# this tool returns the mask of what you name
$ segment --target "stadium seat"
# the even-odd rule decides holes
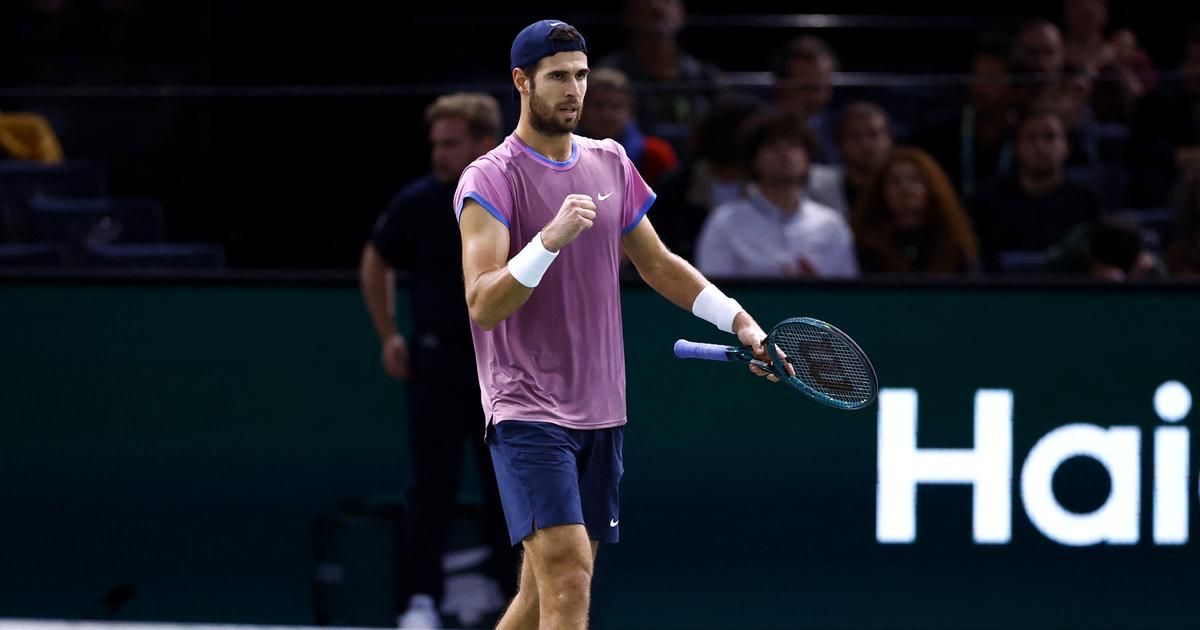
[[[0,244],[0,267],[56,267],[63,265],[64,257],[59,248],[52,244],[46,243],[11,243],[9,244]]]
[[[90,163],[72,162],[56,165],[19,161],[0,162],[0,233],[6,241],[26,241],[32,238],[32,228],[28,208],[34,197],[78,198],[83,197],[101,197],[107,195],[107,182],[103,171]]]
[[[1066,175],[1067,179],[1094,192],[1100,200],[1101,208],[1105,210],[1111,210],[1123,207],[1128,187],[1128,175],[1124,168],[1118,165],[1099,165],[1091,165],[1071,166],[1066,169]]]
[[[998,253],[998,263],[1000,270],[1004,273],[1035,273],[1041,271],[1047,260],[1047,255],[1045,251],[1036,250],[1034,251],[1007,251]]]
[[[1106,165],[1125,166],[1126,154],[1130,134],[1129,129],[1125,124],[1108,122],[1097,124],[1097,136],[1100,162]]]
[[[39,240],[63,245],[69,254],[81,254],[85,243],[151,243],[164,241],[163,212],[160,203],[151,199],[68,199],[39,197],[33,199],[30,204],[34,236]]]
[[[144,267],[222,269],[225,264],[224,248],[219,245],[206,243],[175,244],[171,243],[134,244],[90,243],[85,245],[81,261],[84,266],[98,268],[131,268]]]

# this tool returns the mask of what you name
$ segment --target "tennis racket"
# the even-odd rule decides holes
[[[763,343],[768,352],[777,347],[787,358],[782,361],[777,353],[770,364],[756,359],[749,348],[693,342],[681,339],[674,343],[674,352],[677,358],[744,362],[754,364],[818,402],[837,409],[852,410],[865,408],[875,400],[878,389],[877,377],[873,366],[863,350],[846,334],[828,323],[808,317],[786,319],[772,329]],[[789,374],[785,362],[791,365],[795,374]]]

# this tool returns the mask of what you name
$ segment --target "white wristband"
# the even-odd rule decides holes
[[[509,272],[517,282],[528,288],[534,288],[538,285],[544,274],[560,252],[551,252],[545,248],[539,232],[518,254],[508,261],[507,268]]]
[[[692,306],[692,313],[698,317],[707,321],[726,332],[733,333],[733,323],[736,315],[744,310],[736,300],[728,297],[714,285],[710,284],[703,289],[696,298]]]

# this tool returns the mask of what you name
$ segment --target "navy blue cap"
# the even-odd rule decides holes
[[[544,57],[553,55],[559,52],[579,51],[587,53],[586,42],[581,33],[579,42],[571,41],[552,40],[549,36],[554,27],[570,25],[558,20],[542,20],[525,27],[514,39],[511,50],[511,65],[510,70],[518,67],[528,70]]]

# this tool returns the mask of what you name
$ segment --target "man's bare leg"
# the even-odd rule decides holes
[[[515,597],[497,625],[497,630],[537,630],[539,617],[539,606],[538,593],[533,566],[528,551],[523,554],[523,560],[520,572],[518,590]]]
[[[579,524],[543,528],[524,541],[526,566],[532,564],[536,586],[538,610],[538,627],[545,630],[584,630],[587,626],[591,579],[594,563],[595,546],[588,538],[585,527]],[[521,589],[526,589],[523,579]]]
[[[525,549],[517,594],[497,626],[497,630],[535,630],[539,628],[540,610],[539,583],[530,548],[534,537],[531,537],[524,542]],[[592,562],[588,569],[589,580],[588,601],[590,601],[590,582],[591,568],[598,553],[598,541],[589,541]],[[583,625],[578,627],[586,627],[586,603],[583,610]],[[568,627],[577,627],[571,626],[548,625],[547,628]],[[577,527],[583,531],[583,526],[562,526],[566,527]],[[548,528],[552,530],[560,528]]]

